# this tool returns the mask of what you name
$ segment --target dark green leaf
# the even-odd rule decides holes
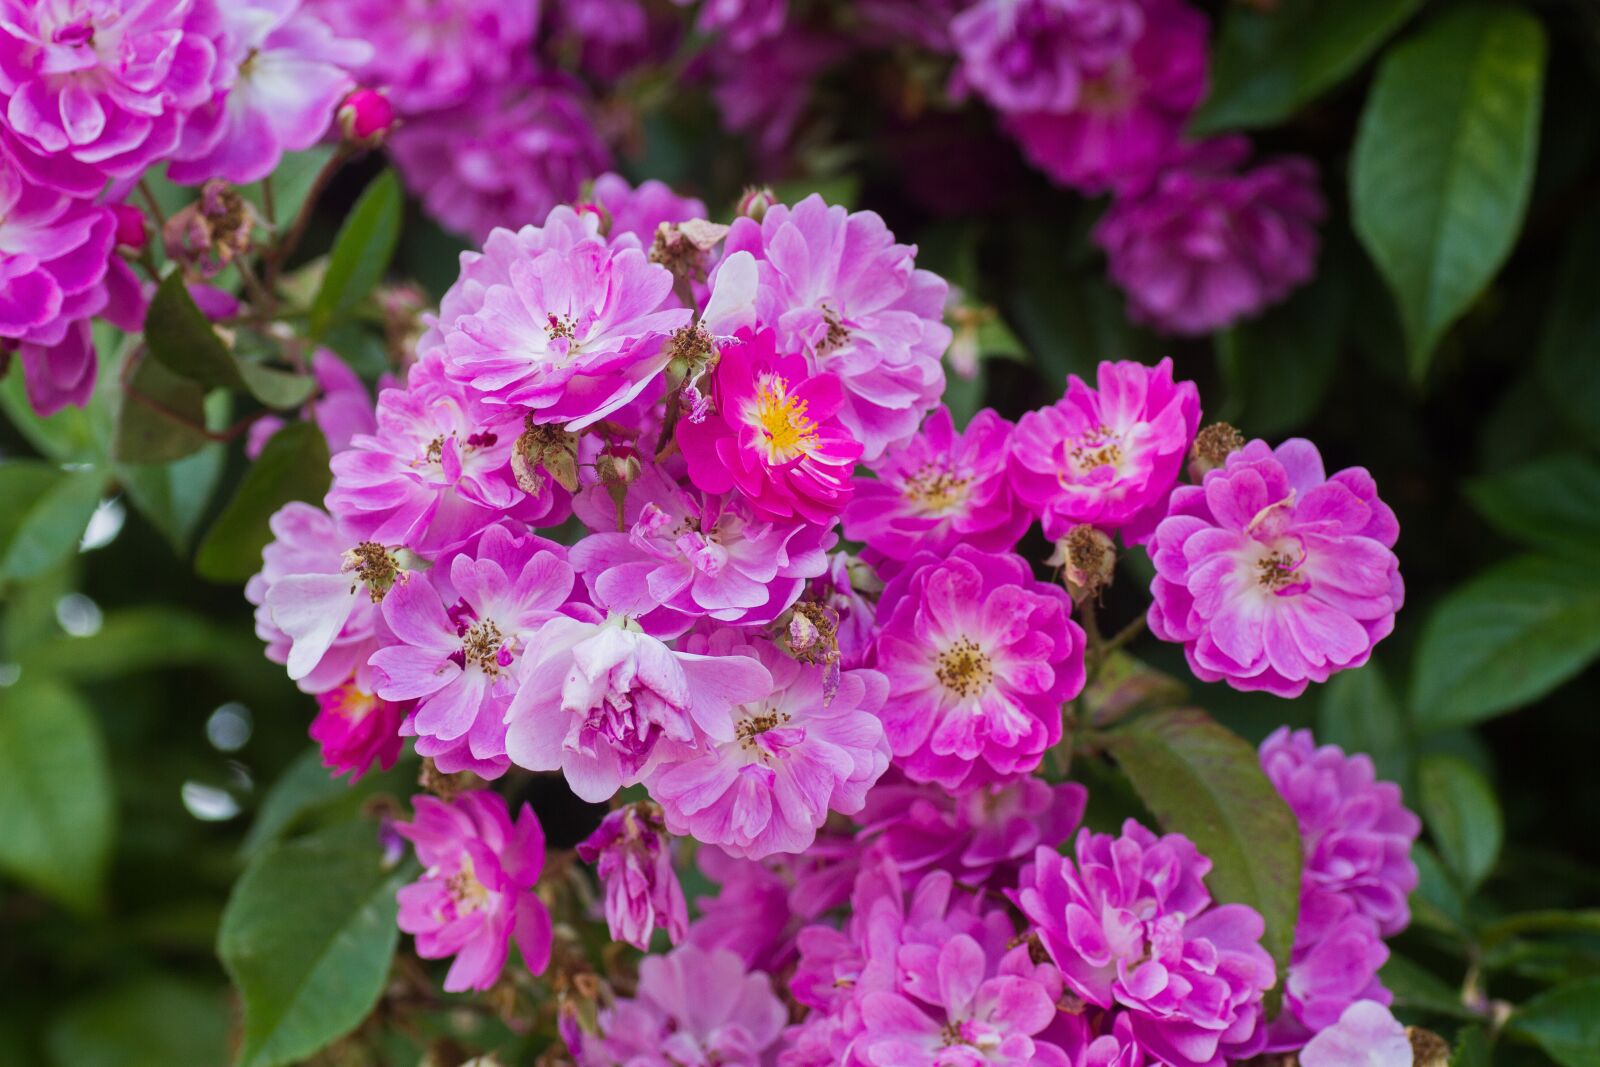
[[[1450,1067],[1491,1067],[1492,1062],[1489,1043],[1481,1026],[1473,1026],[1464,1029],[1458,1034],[1455,1048],[1449,1060]]]
[[[340,318],[356,307],[382,278],[394,254],[402,220],[402,196],[398,180],[392,171],[385,171],[363,193],[339,232],[330,255],[326,274],[311,309],[310,328],[313,336],[321,337]]]
[[[150,354],[174,373],[207,388],[223,388],[244,391],[246,387],[234,358],[190,295],[182,272],[174,269],[161,283],[150,305],[145,322],[145,335]]]
[[[1206,883],[1217,901],[1249,904],[1264,916],[1267,925],[1263,943],[1283,970],[1287,963],[1297,917],[1301,872],[1301,842],[1296,818],[1261,770],[1256,749],[1196,709],[1183,709],[1147,715],[1104,735],[1111,751],[1165,831],[1185,833],[1214,864]]]
[[[1324,688],[1317,716],[1317,737],[1319,741],[1338,745],[1348,753],[1365,753],[1372,758],[1380,778],[1399,783],[1406,781],[1410,756],[1410,744],[1403,713],[1378,662],[1374,659],[1360,669],[1342,672],[1332,678]]]
[[[1333,5],[1313,0],[1288,0],[1269,11],[1260,11],[1233,4],[1224,18],[1211,59],[1211,90],[1191,123],[1191,131],[1202,136],[1230,129],[1274,125],[1290,117],[1295,111],[1352,73],[1421,6],[1422,0],[1351,0]]]
[[[1535,548],[1577,557],[1600,558],[1600,464],[1578,455],[1558,455],[1545,458],[1471,483],[1466,493],[1480,514],[1505,535]]]
[[[1488,284],[1506,258],[1520,230],[1534,172],[1545,61],[1545,36],[1539,21],[1523,9],[1505,5],[1472,5],[1448,11],[1385,56],[1360,122],[1352,165],[1353,220],[1358,234],[1395,294],[1405,327],[1412,375],[1420,381],[1444,332]]]
[[[319,501],[331,481],[327,443],[315,423],[290,423],[272,437],[239,486],[238,490],[205,537],[196,558],[196,569],[201,575],[217,582],[242,582],[261,567],[261,551],[271,539],[268,520],[279,508],[293,501]]]
[[[206,391],[194,382],[179,376],[154,358],[135,356],[139,361],[118,404],[111,454],[115,461],[136,464],[161,464],[184,458],[205,448],[211,441],[201,428],[206,426]]]
[[[1418,770],[1420,806],[1439,853],[1467,893],[1473,893],[1496,865],[1503,842],[1503,818],[1489,782],[1471,765],[1454,756],[1431,754],[1422,758]]]
[[[1565,250],[1541,336],[1537,364],[1544,395],[1575,429],[1582,431],[1589,442],[1600,445],[1600,302],[1594,298],[1595,279],[1600,272],[1600,209],[1589,210],[1576,225]]]
[[[51,1055],[59,1067],[209,1067],[226,1062],[229,1018],[223,991],[165,977],[150,976],[70,1003],[53,1020],[46,1039]]]
[[[187,553],[200,523],[206,513],[227,458],[227,449],[219,442],[211,442],[194,454],[167,464],[117,464],[114,469],[116,479],[138,511],[162,533],[181,556]],[[226,424],[232,406],[230,393],[217,392],[207,398],[207,425],[215,430]]]
[[[1512,1030],[1534,1041],[1553,1059],[1565,1067],[1600,1067],[1600,975],[1578,980],[1544,992],[1526,1003],[1513,1015],[1510,1024]]]
[[[240,360],[224,343],[190,296],[181,271],[173,271],[160,285],[147,314],[145,333],[151,355],[172,371],[207,388],[222,388],[250,393],[267,406],[282,409],[297,407],[313,393],[316,384],[312,378]]]
[[[1425,732],[1469,724],[1533,702],[1583,669],[1600,651],[1600,577],[1589,568],[1538,556],[1523,556],[1492,569],[1461,586],[1436,605],[1426,623],[1417,652],[1412,704],[1417,728]]]
[[[4,501],[0,516],[0,579],[27,579],[46,572],[76,551],[81,539],[107,485],[106,474],[96,468],[65,470],[49,464],[26,461],[0,464],[0,501]]]
[[[217,950],[244,1000],[244,1033],[238,1060],[239,1067],[266,1067],[297,1062],[354,1028],[378,1001],[397,942],[395,891],[412,872],[384,870],[375,825],[354,821],[261,852],[234,887],[223,917]]]
[[[88,414],[84,409],[69,405],[46,418],[35,413],[26,395],[24,376],[20,367],[0,380],[0,409],[14,426],[42,456],[59,462],[92,460],[97,456]]]
[[[1419,884],[1411,899],[1411,906],[1416,923],[1457,937],[1464,936],[1464,929],[1467,923],[1466,904],[1459,889],[1449,876],[1434,852],[1425,845],[1419,843],[1413,846],[1412,857],[1419,871]]]
[[[31,679],[37,668],[25,665],[22,681],[0,690],[0,868],[79,911],[97,907],[111,842],[114,813],[108,764],[97,721],[71,691],[52,682]]]

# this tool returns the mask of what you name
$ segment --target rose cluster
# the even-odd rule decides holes
[[[540,224],[492,231],[430,319],[403,380],[339,420],[318,415],[334,449],[326,506],[287,505],[248,592],[267,651],[322,708],[311,731],[337,772],[392,765],[406,739],[438,775],[476,776],[453,800],[422,797],[400,833],[415,843],[425,874],[402,893],[400,920],[425,958],[453,957],[446,989],[486,989],[499,980],[514,942],[530,972],[559,967],[568,993],[561,1031],[579,1064],[1155,1064],[1206,1067],[1306,1045],[1354,1004],[1387,1000],[1374,976],[1417,876],[1406,857],[1419,826],[1365,761],[1285,733],[1262,748],[1263,768],[1299,818],[1306,845],[1302,916],[1290,971],[1280,975],[1261,946],[1262,916],[1212,896],[1209,859],[1187,838],[1129,822],[1109,834],[1082,826],[1086,790],[1042,778],[1095,653],[1080,624],[1117,546],[1146,546],[1156,569],[1150,627],[1183,647],[1198,677],[1289,696],[1367,658],[1401,604],[1393,516],[1359,468],[1328,476],[1309,442],[1246,443],[1224,425],[1201,430],[1200,394],[1171,364],[1102,363],[1095,384],[1071,377],[1062,400],[1011,421],[985,410],[961,428],[941,400],[947,288],[874,214],[807,200],[762,206],[722,227],[664,188],[610,178],[589,202],[553,208]],[[540,883],[545,851],[537,817],[488,784],[526,772],[558,774],[578,798],[612,808],[577,853],[604,885],[596,904],[615,940],[679,947],[644,961],[627,996],[574,984],[549,911],[566,890]],[[1056,546],[1066,582],[1044,581],[1016,547],[1035,522]],[[690,848],[719,894],[690,908],[676,873]],[[1264,994],[1281,985],[1289,1008],[1269,1022]],[[318,370],[330,394],[350,392],[330,365]]]

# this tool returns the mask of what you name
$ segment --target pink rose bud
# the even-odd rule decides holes
[[[149,238],[145,214],[142,210],[132,204],[118,204],[111,207],[116,220],[116,244],[120,248],[136,254],[141,252],[147,247]]]
[[[340,106],[337,115],[345,140],[369,147],[380,143],[395,125],[395,113],[392,105],[384,93],[368,88],[360,88],[351,92]]]
[[[736,215],[749,218],[758,223],[762,221],[768,209],[778,202],[776,195],[769,186],[750,186],[745,189],[736,207]]]

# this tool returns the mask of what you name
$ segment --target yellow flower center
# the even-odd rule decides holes
[[[788,462],[800,455],[809,453],[817,442],[816,422],[808,416],[806,401],[790,395],[788,379],[774,375],[766,375],[759,381],[752,424],[760,429],[772,463]]]
[[[970,476],[962,477],[946,468],[933,464],[928,464],[906,480],[903,492],[908,500],[918,503],[926,510],[932,512],[941,512],[961,503],[966,499],[968,488],[972,480]]]

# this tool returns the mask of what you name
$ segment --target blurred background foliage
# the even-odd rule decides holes
[[[1454,1036],[1464,1027],[1504,1028],[1493,1063],[1600,1065],[1600,674],[1600,157],[1600,9],[1588,1],[1487,5],[1391,0],[1283,0],[1268,11],[1215,3],[1214,94],[1196,122],[1207,131],[1251,127],[1261,149],[1316,157],[1330,207],[1318,279],[1263,317],[1211,338],[1173,342],[1130,325],[1087,234],[1105,204],[1064,193],[1028,169],[983,112],[936,107],[933,74],[889,61],[854,64],[821,85],[794,172],[772,175],[784,200],[818,189],[830,200],[876,210],[965,294],[963,338],[983,356],[975,379],[952,375],[949,402],[961,419],[985,404],[1012,418],[1059,395],[1065,373],[1091,374],[1099,359],[1173,357],[1220,417],[1252,436],[1314,438],[1332,468],[1365,465],[1399,515],[1407,604],[1372,664],[1290,702],[1191,682],[1191,700],[1254,742],[1284,722],[1373,757],[1428,823],[1415,917],[1384,974],[1403,1016]],[[214,441],[173,465],[125,463],[119,450],[118,338],[100,343],[105,379],[90,409],[36,419],[13,370],[0,390],[0,977],[0,1063],[86,1066],[223,1064],[239,1041],[239,1010],[216,951],[225,903],[245,867],[286,837],[315,884],[338,882],[339,865],[311,829],[397,808],[418,774],[414,761],[351,788],[328,781],[304,735],[314,708],[262,654],[240,589],[273,499],[317,495],[324,472],[292,453],[279,480],[230,503],[249,470],[237,441]],[[332,259],[355,271],[417,281],[434,301],[454,278],[459,244],[394,195],[362,216],[356,198],[379,185],[379,157],[345,169],[322,200],[301,258],[313,279]],[[643,88],[628,171],[703,197],[721,217],[757,169],[744,145],[721,134],[704,98]],[[430,997],[404,1032],[379,1017],[316,1062],[459,1062],[471,1048],[495,1048],[517,1063],[518,1041],[495,1020],[458,1009],[377,953],[390,996]],[[326,341],[373,383],[392,361],[366,291],[326,309]],[[1107,625],[1120,626],[1143,608],[1149,563],[1134,554],[1106,598]],[[589,812],[540,808],[555,846],[568,846],[591,827]],[[1130,650],[1145,663],[1183,677],[1180,652],[1144,636]],[[280,212],[321,163],[312,152],[277,177]],[[206,405],[218,432],[256,403],[216,390]],[[235,530],[210,534],[226,510]]]

